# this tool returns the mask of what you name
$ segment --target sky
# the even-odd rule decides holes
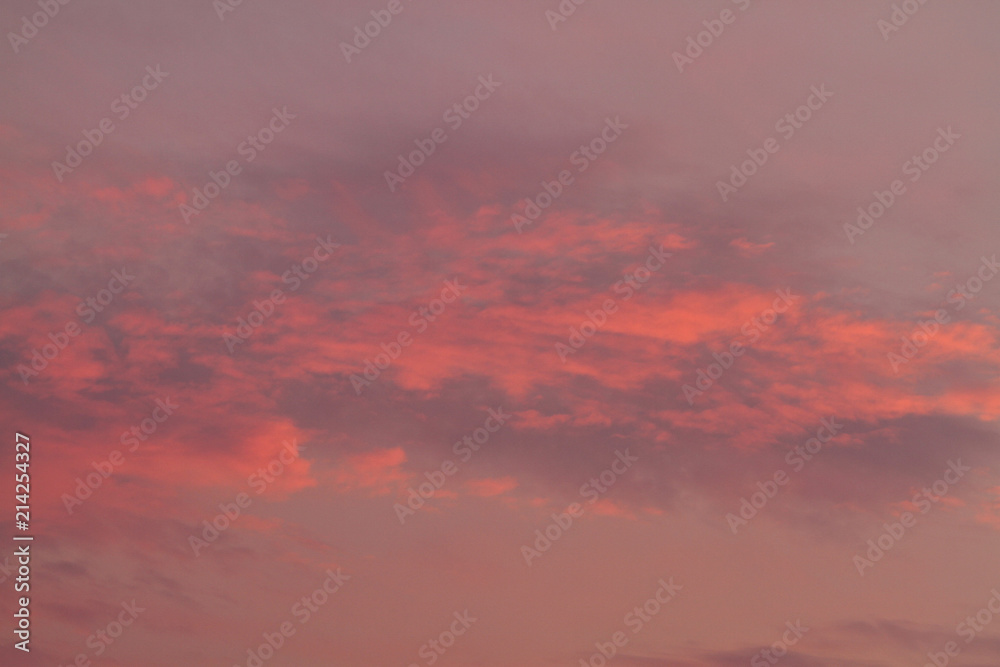
[[[2,549],[3,664],[37,666],[444,667],[800,667],[993,666],[1000,662],[1000,451],[1000,239],[999,6],[992,2],[601,1],[201,0],[6,0],[0,7],[0,309],[0,413],[5,439],[0,465],[15,473],[17,433],[30,440],[30,652],[18,649],[15,541]],[[21,533],[9,505],[1,521],[5,540]]]

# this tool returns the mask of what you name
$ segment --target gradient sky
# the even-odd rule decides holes
[[[749,664],[798,621],[809,629],[778,663],[784,667],[919,667],[953,640],[962,652],[950,664],[979,667],[1000,665],[1000,617],[966,642],[958,626],[999,591],[1000,279],[980,281],[999,252],[1000,6],[991,1],[927,2],[892,32],[893,3],[590,0],[561,22],[549,23],[559,2],[410,1],[348,63],[342,44],[391,2],[246,1],[220,16],[211,0],[76,0],[0,55],[0,362],[4,439],[19,430],[32,438],[33,630],[31,655],[14,650],[6,622],[2,664],[71,665],[80,653],[97,665],[139,667],[238,665],[286,620],[297,629],[265,666],[429,666],[425,646],[466,610],[477,620],[434,664],[470,667],[577,667],[620,630],[628,641],[608,664],[624,667],[726,667]],[[394,507],[450,459],[458,470],[402,525]],[[190,539],[243,492],[252,500],[227,530],[195,555]],[[522,549],[574,502],[584,508],[547,551],[527,563]],[[392,191],[384,174],[440,128],[445,141]],[[916,522],[862,575],[855,559],[908,511]],[[536,220],[517,229],[514,217],[565,169],[573,179]],[[291,609],[338,569],[350,578],[303,624]],[[735,534],[727,518],[781,470],[785,484]],[[231,353],[224,337],[278,288],[284,299]],[[564,362],[557,347],[610,298],[616,309]],[[499,409],[510,416],[466,462],[452,448]],[[625,618],[672,578],[681,590],[634,633]],[[115,126],[68,174],[52,167],[105,118]],[[862,235],[844,229],[898,179],[904,191]],[[368,385],[351,379],[403,332],[411,343]],[[78,482],[118,451],[123,459],[82,504],[66,505]],[[203,211],[186,217],[199,189],[234,160],[239,171]],[[168,399],[179,407],[133,450],[121,438]],[[801,467],[785,458],[832,419],[843,428]],[[724,201],[717,184],[766,145],[767,161]],[[744,352],[702,394],[684,393],[735,341]],[[22,369],[70,323],[81,331],[35,376]],[[907,362],[889,359],[935,312],[947,318]],[[133,599],[144,611],[110,646],[93,641]],[[8,0],[0,8],[3,33],[21,31],[38,3]],[[599,495],[580,491],[627,450],[637,460]],[[121,98],[159,66],[165,77],[123,118]],[[78,305],[99,296],[118,271],[135,276],[98,314]],[[679,72],[677,60],[706,23],[723,31]],[[286,124],[250,162],[246,140],[270,124],[277,108]],[[917,499],[957,461],[970,469],[933,502]],[[669,253],[637,291],[615,286],[651,256]],[[821,89],[831,95],[790,132],[779,123]],[[337,245],[306,279],[291,279],[320,239]],[[444,113],[478,89],[484,98],[459,126]],[[441,297],[448,280],[462,287],[432,322],[419,313]],[[910,161],[936,142],[948,149],[918,173]],[[592,162],[576,153],[602,134],[615,139]],[[785,312],[758,327],[780,291],[793,295]],[[266,485],[255,472],[294,450]],[[13,612],[10,576],[2,572],[4,617]]]

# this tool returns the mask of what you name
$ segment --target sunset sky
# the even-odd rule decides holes
[[[581,1],[231,0],[6,0],[0,7],[0,281],[4,508],[0,579],[4,665],[142,667],[762,667],[994,667],[1000,663],[1000,227],[1000,5],[994,2]],[[14,649],[14,433],[31,436],[31,653]]]

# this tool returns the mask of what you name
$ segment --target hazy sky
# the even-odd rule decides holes
[[[6,2],[0,6],[0,211],[2,415],[8,442],[16,430],[32,436],[32,653],[24,656],[6,633],[3,664],[149,666],[252,666],[268,634],[280,647],[260,663],[271,666],[601,667],[661,667],[919,667],[954,642],[949,664],[986,667],[1000,663],[1000,614],[999,281],[1000,5],[989,1],[827,3],[759,0],[530,2],[243,0]],[[117,638],[102,637],[133,602],[142,610]],[[2,571],[4,615],[14,612],[11,576]]]

